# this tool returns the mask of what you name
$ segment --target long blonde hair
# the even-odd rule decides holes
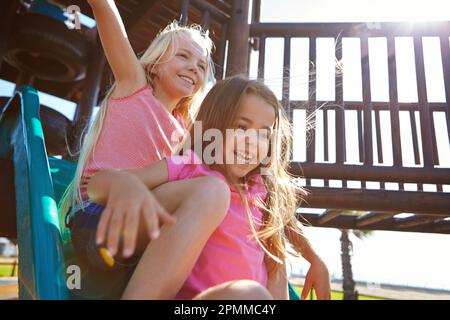
[[[249,173],[245,178],[248,184],[252,183],[254,177],[264,169],[266,173],[261,175],[268,193],[266,199],[257,200],[256,203],[263,213],[262,225],[258,232],[256,229],[250,211],[248,201],[239,185],[234,184],[241,197],[253,235],[256,240],[273,262],[277,262],[269,272],[274,272],[282,265],[286,258],[286,251],[285,240],[289,240],[293,237],[293,233],[302,233],[295,214],[300,200],[299,194],[304,191],[287,171],[288,164],[291,156],[291,127],[283,109],[273,92],[264,84],[256,80],[250,80],[241,76],[235,76],[219,81],[208,93],[201,104],[195,120],[202,124],[202,131],[215,128],[225,134],[226,130],[231,128],[238,113],[243,96],[249,94],[258,96],[274,107],[276,115],[273,134],[271,139],[267,163],[261,164]],[[202,156],[207,145],[208,141],[193,141],[203,135],[194,136],[194,127],[190,132],[183,147],[194,149],[194,144],[201,143]],[[223,173],[229,177],[228,173]]]
[[[205,90],[208,82],[215,82],[214,73],[214,65],[212,59],[212,52],[214,49],[214,45],[206,30],[206,33],[200,25],[193,24],[188,26],[179,25],[175,20],[159,33],[139,59],[140,64],[146,72],[147,82],[153,86],[153,70],[159,64],[167,62],[162,60],[163,55],[170,50],[169,59],[173,57],[175,51],[178,44],[178,39],[183,38],[189,40],[194,41],[206,51],[207,67],[205,80],[200,89],[192,96],[183,98],[179,101],[175,108],[183,117],[187,124],[190,124],[195,113],[195,109],[199,104]],[[66,190],[59,204],[59,211],[63,222],[67,211],[72,207],[82,202],[80,187],[85,168],[101,133],[108,106],[108,102],[113,91],[116,86],[115,82],[109,89],[100,105],[100,108],[84,139],[79,140],[84,142],[81,145],[76,172],[73,180]],[[66,228],[64,222],[62,228]]]

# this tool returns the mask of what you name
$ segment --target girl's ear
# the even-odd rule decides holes
[[[150,65],[147,65],[146,69],[146,73],[149,74],[150,78],[153,79],[154,79],[157,74],[158,70],[158,66],[153,64],[148,64]]]

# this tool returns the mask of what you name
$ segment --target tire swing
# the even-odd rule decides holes
[[[67,29],[64,22],[56,20],[50,17],[39,14],[29,13],[17,15],[8,47],[8,51],[5,57],[6,61],[19,70],[39,78],[50,81],[63,82],[67,82],[80,80],[85,77],[89,56],[89,43],[82,35],[75,31]]]
[[[44,80],[58,82],[68,82],[82,80],[85,76],[90,54],[90,44],[84,36],[73,30],[69,30],[63,22],[42,14],[30,13],[16,15],[16,17],[5,60],[20,71]],[[68,154],[67,143],[68,135],[72,130],[72,122],[59,112],[45,106],[41,106],[40,114],[43,127],[48,155],[61,155],[65,158]]]

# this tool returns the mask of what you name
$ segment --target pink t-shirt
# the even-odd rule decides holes
[[[126,98],[109,99],[107,111],[100,136],[89,159],[86,167],[83,173],[82,184],[80,188],[83,200],[87,199],[86,187],[89,178],[99,170],[110,168],[122,169],[139,168],[168,156],[172,155],[185,133],[184,121],[181,115],[175,109],[173,114],[169,113],[159,101],[154,97],[151,85],[147,85]]]
[[[190,299],[207,288],[232,280],[254,280],[267,287],[267,271],[264,261],[265,253],[253,237],[244,207],[238,192],[230,185],[231,195],[230,208],[224,220],[213,233],[207,242],[194,267],[183,286],[174,299]],[[225,177],[218,171],[214,171],[202,163],[194,152],[189,150],[185,155],[166,157],[169,174],[169,181],[182,180],[202,176],[215,176],[226,181]],[[247,197],[256,230],[259,230],[262,214],[253,201],[257,198],[264,199],[267,194],[261,176],[257,176],[249,189],[244,193]]]

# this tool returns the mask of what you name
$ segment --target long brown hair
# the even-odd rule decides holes
[[[233,183],[240,195],[245,208],[251,229],[256,240],[273,260],[279,263],[270,272],[277,270],[286,258],[286,252],[285,241],[292,237],[292,232],[302,233],[295,216],[299,203],[299,198],[296,193],[302,190],[288,173],[287,168],[291,155],[291,128],[283,109],[272,91],[264,84],[256,80],[250,80],[241,76],[235,76],[220,81],[209,91],[199,108],[196,118],[196,122],[200,122],[202,127],[202,134],[199,138],[194,135],[194,127],[192,127],[182,148],[198,149],[201,144],[202,157],[208,141],[193,141],[202,137],[204,132],[209,129],[217,129],[225,136],[226,129],[232,128],[241,106],[242,99],[245,95],[250,94],[258,96],[274,107],[276,116],[273,132],[270,143],[267,163],[261,164],[244,177],[248,184],[252,183],[253,178],[264,168],[267,174],[261,175],[268,193],[266,199],[261,199],[256,203],[263,213],[263,219],[261,229],[257,232],[250,214],[247,198],[243,194],[242,188],[238,185]],[[226,171],[225,176],[229,177]]]

